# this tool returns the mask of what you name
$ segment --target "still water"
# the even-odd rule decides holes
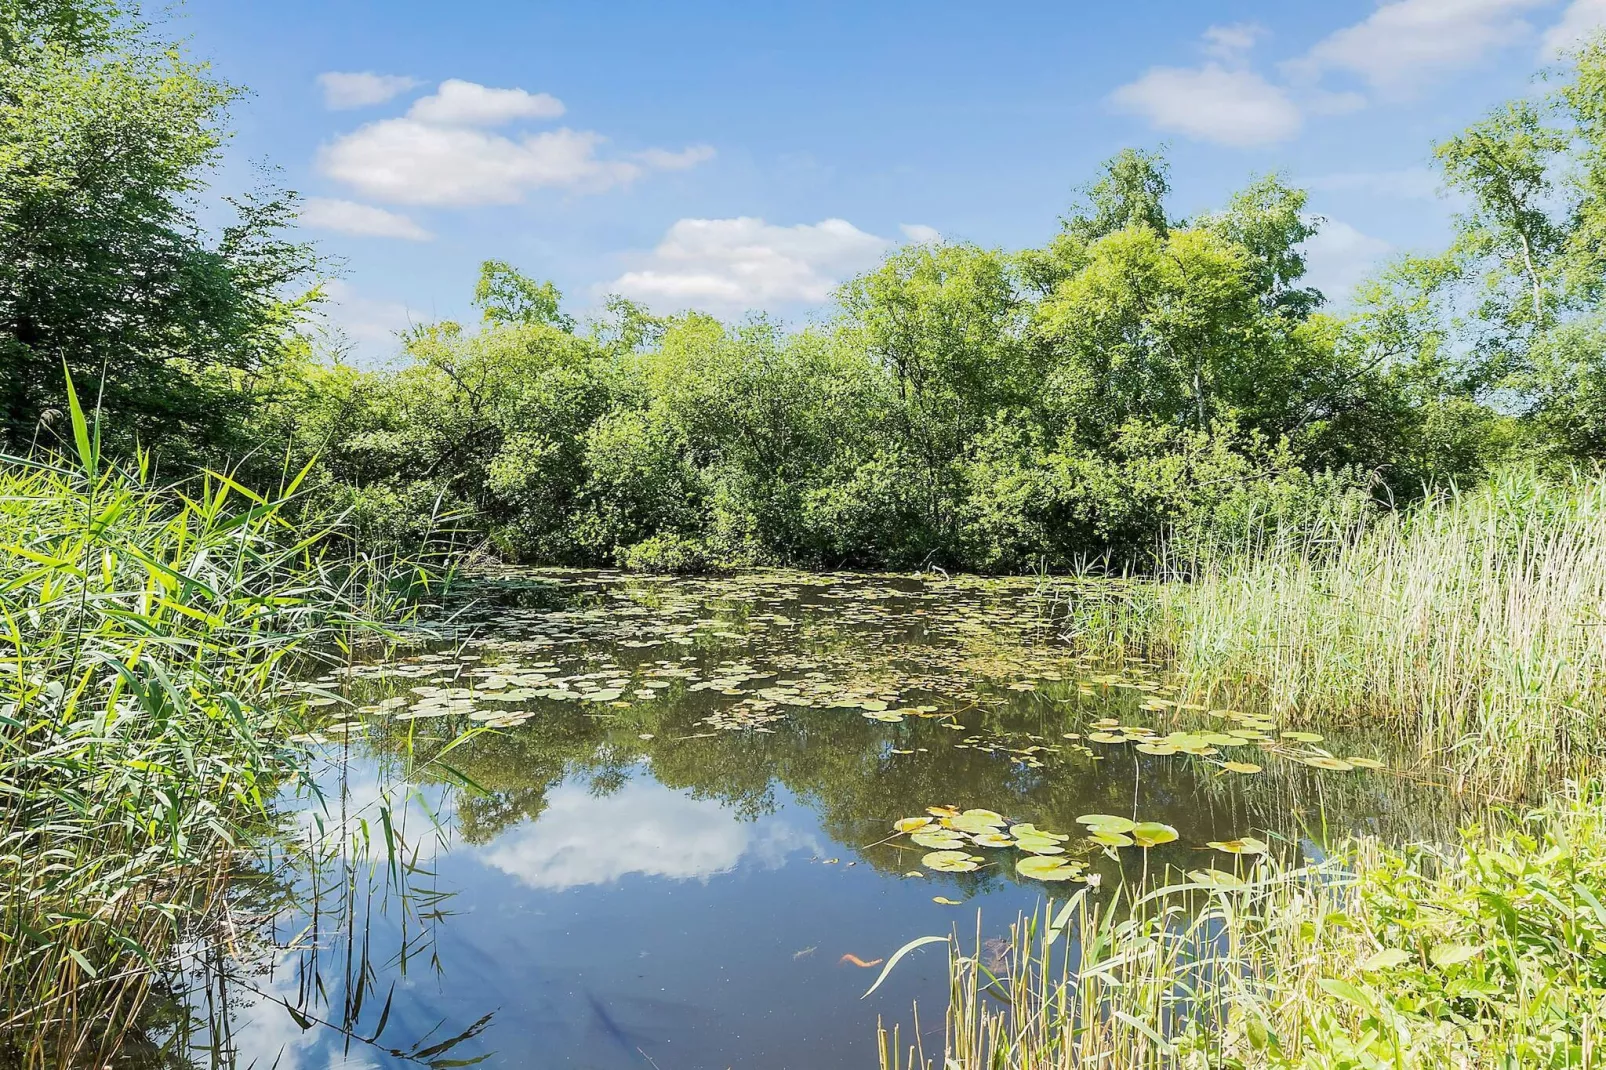
[[[1096,896],[1166,871],[1253,864],[1211,845],[1260,838],[1275,852],[1307,852],[1350,831],[1423,839],[1455,821],[1454,802],[1421,771],[1358,732],[1283,733],[1273,711],[1217,707],[1174,690],[1161,665],[1130,657],[1114,664],[1078,657],[1074,640],[1083,608],[1124,593],[1119,586],[1009,579],[763,573],[716,579],[646,579],[605,573],[535,572],[482,576],[435,626],[435,640],[381,664],[360,664],[310,684],[307,697],[331,718],[307,743],[319,754],[319,780],[289,793],[266,861],[237,883],[239,930],[198,950],[184,1005],[197,1062],[281,1068],[444,1066],[647,1068],[874,1066],[877,1020],[909,1026],[917,1002],[928,1051],[941,1048],[947,953],[940,944],[913,953],[866,999],[886,957],[913,937],[960,932],[1000,935],[1021,911],[1091,882]],[[1176,840],[1151,847],[1087,839],[1124,821],[1168,826]],[[1061,859],[1051,884],[1021,874],[1034,842],[1039,856]],[[962,833],[937,830],[966,809],[980,810]]]

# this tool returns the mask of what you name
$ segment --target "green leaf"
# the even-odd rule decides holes
[[[1082,863],[1051,856],[1032,856],[1018,860],[1016,867],[1017,873],[1028,878],[1045,881],[1062,881],[1075,879],[1081,876],[1085,867]]]
[[[877,979],[861,997],[866,998],[879,988],[896,964],[910,952],[922,946],[938,942],[947,943],[950,938],[946,936],[927,936],[910,941],[897,950],[888,960]]]
[[[1368,972],[1380,971],[1391,969],[1403,964],[1412,958],[1411,954],[1404,950],[1396,948],[1386,948],[1375,953],[1362,962],[1361,969]]]
[[[1348,982],[1338,979],[1322,978],[1317,980],[1318,986],[1331,995],[1351,1003],[1369,1012],[1375,1012],[1375,1004],[1369,997],[1358,988]]]
[[[939,872],[971,872],[979,867],[980,858],[958,850],[939,850],[925,854],[922,859],[922,865]]]
[[[1180,837],[1175,827],[1155,822],[1146,822],[1136,825],[1130,834],[1132,838],[1140,847],[1147,848],[1173,842]]]
[[[1136,822],[1126,818],[1112,815],[1098,814],[1090,814],[1076,818],[1077,823],[1089,827],[1092,832],[1099,833],[1112,833],[1117,834],[1131,832],[1136,826]]]
[[[1482,949],[1478,946],[1450,943],[1437,945],[1429,952],[1429,960],[1436,966],[1444,968],[1465,962],[1479,954]]]

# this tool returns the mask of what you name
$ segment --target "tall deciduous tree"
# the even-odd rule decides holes
[[[237,91],[182,55],[115,0],[5,0],[0,5],[0,435],[15,448],[34,439],[60,402],[65,364],[81,383],[98,383],[113,430],[202,451],[220,446],[240,421],[255,376],[279,355],[296,306],[285,295],[311,266],[309,250],[280,236],[293,218],[293,199],[272,191],[232,202],[238,220],[210,237],[196,219],[197,203],[225,138],[225,111]]]

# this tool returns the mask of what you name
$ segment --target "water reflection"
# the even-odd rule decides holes
[[[489,1058],[498,1066],[871,1066],[876,1017],[903,1018],[916,996],[939,1015],[945,972],[940,952],[913,956],[871,1000],[858,999],[873,976],[843,959],[877,960],[912,937],[972,923],[976,906],[997,932],[1051,889],[1017,876],[1011,851],[978,849],[988,862],[975,873],[939,874],[921,866],[922,850],[888,836],[892,822],[938,804],[980,807],[1057,832],[1078,833],[1077,816],[1099,812],[1174,825],[1180,839],[1150,852],[1069,843],[1108,888],[1166,868],[1200,866],[1207,841],[1257,833],[1289,846],[1359,830],[1415,839],[1447,834],[1459,804],[1364,733],[1329,731],[1333,753],[1377,755],[1389,769],[1330,773],[1304,766],[1287,740],[1248,745],[1264,774],[1224,775],[1219,754],[1158,754],[1086,741],[1096,721],[1171,731],[1211,715],[1170,705],[1160,667],[1137,661],[1111,668],[1081,660],[1058,635],[1064,607],[1087,591],[1026,581],[916,581],[905,578],[763,576],[707,581],[646,582],[585,574],[502,577],[477,589],[478,604],[452,619],[458,635],[395,663],[324,681],[374,715],[329,728],[322,804],[304,798],[256,894],[254,939],[215,940],[185,1005],[200,1023],[187,1038],[197,1062],[240,1066],[444,1065]],[[507,726],[454,744],[474,723]]]
[[[781,822],[744,823],[716,799],[696,799],[662,786],[648,777],[635,778],[613,793],[602,795],[573,785],[551,791],[540,820],[513,827],[476,853],[487,865],[513,876],[529,888],[559,891],[580,886],[610,883],[628,875],[678,880],[701,880],[734,870],[739,863],[775,869],[795,850],[820,851],[814,835]]]

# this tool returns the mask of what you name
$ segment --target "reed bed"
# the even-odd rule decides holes
[[[1363,527],[1294,538],[1273,537],[1253,552],[1190,565],[1187,577],[1124,587],[1119,597],[1081,604],[1072,616],[1072,629],[1084,645],[1118,654],[1140,652],[1169,659],[1192,690],[1216,703],[1264,702],[1287,720],[1327,724],[1346,719],[1389,725],[1433,763],[1451,766],[1472,786],[1514,792],[1534,783],[1579,775],[1606,750],[1606,476],[1554,480],[1510,470],[1471,492],[1445,494],[1410,511],[1382,516]]]
[[[290,518],[297,480],[265,498],[216,473],[175,485],[158,484],[143,458],[125,466],[100,457],[98,430],[73,401],[74,455],[0,459],[0,1064],[31,1066],[102,1065],[135,1027],[152,978],[183,933],[216,916],[235,852],[266,819],[271,799],[305,759],[290,741],[308,707],[324,701],[293,683],[304,660],[345,644],[386,608],[383,568],[333,549],[330,531],[301,532]]]
[[[1606,1065],[1606,800],[1597,788],[1576,789],[1498,833],[1473,828],[1455,848],[1384,849],[1374,841],[1353,841],[1316,864],[1271,861],[1229,874],[1201,870],[1131,901],[1096,902],[1087,891],[1017,920],[1004,941],[983,941],[980,921],[969,950],[950,937],[950,998],[940,1050],[928,1052],[921,1036],[905,1045],[897,1029],[879,1034],[882,1070],[1038,1070],[1236,1067],[1247,1068],[1589,1067]]]

